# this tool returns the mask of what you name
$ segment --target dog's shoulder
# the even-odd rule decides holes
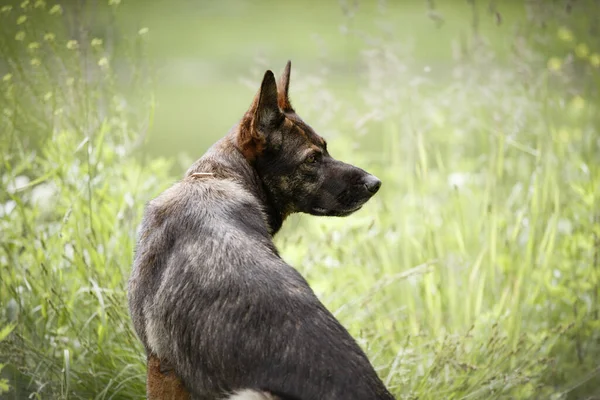
[[[231,179],[218,179],[220,178],[187,176],[173,185],[148,203],[145,214],[146,219],[150,220],[155,224],[159,224],[168,219],[186,219],[188,223],[192,220],[200,220],[204,217],[215,219],[228,219],[231,210],[242,206],[251,208],[258,212],[262,212],[255,199],[241,184]]]
[[[232,246],[241,251],[247,248],[255,249],[261,247],[270,252],[276,252],[268,230],[267,218],[260,203],[253,194],[246,190],[243,184],[233,179],[208,176],[197,177],[190,175],[173,185],[148,203],[141,229],[139,244],[143,246],[155,241],[163,242],[176,241],[180,246],[196,248],[196,252],[201,248],[210,247],[211,252],[218,248],[223,251],[233,250]],[[218,242],[218,246],[210,245]]]

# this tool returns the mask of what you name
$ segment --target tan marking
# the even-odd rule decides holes
[[[249,162],[252,162],[263,153],[266,142],[265,137],[259,133],[254,125],[254,119],[250,121],[244,120],[240,126],[238,134],[238,146],[244,156]]]
[[[214,173],[206,172],[198,172],[196,173],[192,173],[190,176],[190,177],[195,178],[200,178],[205,177],[214,176]]]
[[[287,118],[284,118],[283,128],[292,129],[296,126],[295,125],[294,122],[290,119],[286,117]]]
[[[298,133],[302,136],[308,141],[309,141],[308,135],[307,134],[303,129],[296,125],[295,127]]]
[[[191,398],[189,393],[185,388],[181,380],[176,376],[174,371],[161,372],[160,361],[155,355],[150,355],[148,359],[147,368],[147,400],[190,400]]]

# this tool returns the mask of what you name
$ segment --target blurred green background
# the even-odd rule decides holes
[[[123,31],[149,27],[147,56],[156,68],[155,84],[157,104],[154,127],[148,147],[153,154],[171,155],[184,151],[195,157],[201,154],[205,148],[230,129],[245,111],[258,87],[264,68],[279,73],[288,59],[293,61],[293,79],[298,80],[327,69],[326,84],[335,97],[341,97],[355,105],[360,106],[359,87],[367,67],[363,54],[369,42],[369,35],[393,35],[394,42],[412,55],[419,69],[428,68],[428,74],[440,84],[451,78],[453,50],[461,36],[466,37],[472,29],[472,5],[465,1],[440,2],[434,10],[423,0],[391,1],[305,1],[231,0],[216,2],[159,0],[150,2],[138,1],[123,2],[118,22]],[[507,33],[516,23],[526,23],[524,3],[519,1],[507,1],[497,6],[502,14],[502,25],[488,9],[488,3],[476,4],[480,18],[478,29],[490,42],[500,62],[510,55]]]
[[[0,398],[118,399],[145,398],[145,354],[131,327],[126,292],[138,227],[147,202],[174,183],[197,157],[234,125],[247,109],[266,69],[279,73],[288,59],[292,60],[291,98],[297,112],[326,139],[333,156],[367,169],[383,180],[382,189],[362,210],[344,219],[292,215],[274,240],[284,258],[307,278],[315,292],[365,349],[381,378],[399,399],[600,399],[600,98],[600,4],[597,0],[315,1],[224,0],[211,2],[185,0],[9,1],[0,1],[0,333]]]

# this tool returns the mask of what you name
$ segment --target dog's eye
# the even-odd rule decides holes
[[[305,160],[306,163],[316,163],[318,160],[318,155],[316,154],[310,154]]]

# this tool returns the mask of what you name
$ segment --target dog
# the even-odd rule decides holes
[[[319,216],[347,216],[360,209],[380,188],[381,180],[359,168],[336,160],[329,154],[326,141],[296,114],[288,97],[291,63],[288,62],[278,84],[272,72],[267,71],[250,107],[238,124],[191,166],[182,179],[147,204],[141,225],[128,290],[129,307],[135,331],[143,343],[148,357],[147,395],[149,399],[312,400],[389,400],[394,398],[381,381],[366,355],[353,338],[319,300],[303,277],[280,257],[272,239],[288,215],[301,212]]]

